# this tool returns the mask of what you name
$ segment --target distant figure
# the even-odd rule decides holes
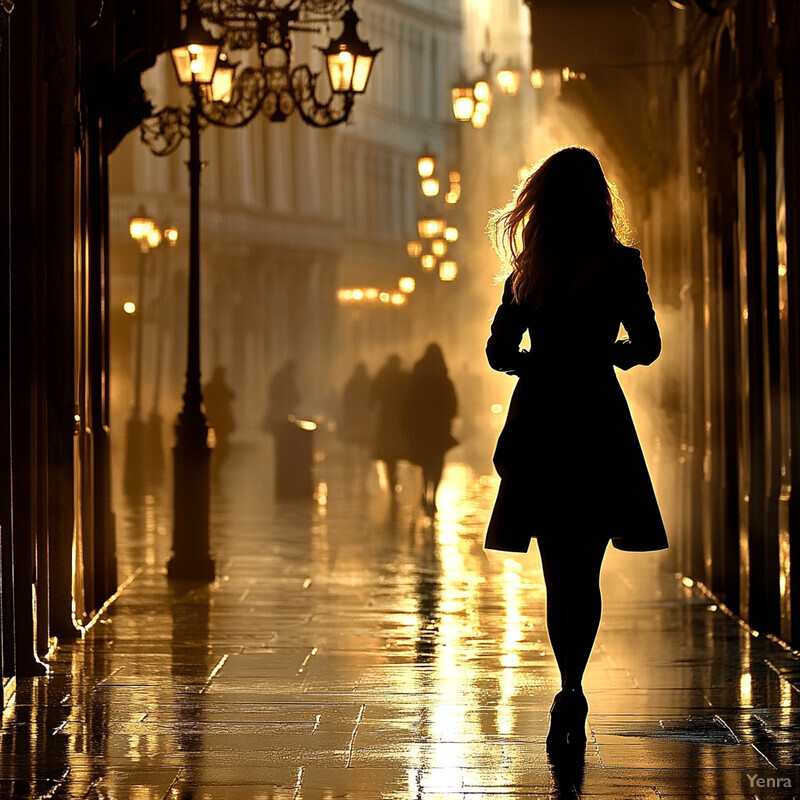
[[[370,400],[371,381],[365,364],[361,362],[356,365],[342,392],[340,416],[338,430],[340,437],[346,442],[362,448],[368,447],[372,440],[372,432]]]
[[[268,406],[265,422],[265,428],[274,433],[276,425],[285,422],[288,417],[296,413],[300,397],[295,378],[296,364],[293,359],[288,359],[280,369],[271,376],[269,385]]]
[[[457,401],[454,386],[450,379],[440,346],[433,342],[427,348],[422,358],[414,365],[409,382],[404,414],[405,428],[408,436],[410,460],[422,467],[423,485],[421,504],[427,515],[432,516],[437,512],[436,497],[443,470],[445,452],[458,443],[451,433],[452,422],[457,413]]]
[[[212,466],[215,472],[219,470],[228,457],[230,450],[230,443],[229,438],[235,427],[232,405],[236,395],[227,383],[227,369],[223,366],[216,366],[211,378],[205,385],[203,389],[204,404],[209,425],[213,428],[216,442],[213,452]]]
[[[600,569],[609,540],[619,549],[634,551],[660,550],[668,546],[664,526],[634,425],[614,369],[650,364],[660,354],[661,342],[639,251],[625,245],[629,231],[616,191],[607,182],[598,159],[586,148],[570,147],[555,152],[524,182],[511,205],[496,212],[489,228],[499,253],[510,262],[511,268],[485,350],[491,367],[518,378],[493,459],[502,481],[486,536],[486,548],[523,553],[536,536],[546,585],[548,632],[563,684],[552,705],[546,747],[551,756],[585,750],[588,704],[581,685],[601,619]],[[518,348],[526,330],[530,332],[531,352]],[[616,339],[622,322],[630,338]]]
[[[384,463],[389,491],[393,498],[400,487],[397,481],[397,461],[408,456],[408,444],[403,425],[403,418],[409,374],[403,369],[399,355],[391,354],[373,380],[370,390],[370,404],[377,412],[373,455],[375,459]]]

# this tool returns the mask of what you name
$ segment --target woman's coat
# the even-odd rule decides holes
[[[519,376],[493,461],[502,480],[485,541],[486,548],[525,553],[533,536],[570,536],[579,539],[596,535],[609,536],[617,549],[643,551],[668,547],[664,525],[630,411],[614,369],[650,364],[660,353],[661,341],[639,251],[616,244],[608,257],[597,265],[564,302],[541,309],[514,301],[509,278],[492,324],[485,352],[492,368]],[[524,332],[530,331],[531,352],[519,350]],[[617,341],[621,323],[629,337]]]

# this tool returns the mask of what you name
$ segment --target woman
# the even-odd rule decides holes
[[[420,360],[414,365],[409,381],[406,397],[404,420],[408,440],[410,460],[422,467],[423,485],[421,506],[431,518],[436,512],[436,494],[442,476],[445,452],[457,443],[451,434],[451,424],[458,411],[455,389],[450,379],[441,349],[437,343],[430,343]]]
[[[550,754],[585,748],[588,705],[582,689],[582,680],[601,618],[600,569],[609,539],[617,549],[639,551],[667,548],[666,533],[634,425],[614,369],[651,364],[660,353],[661,343],[639,251],[625,245],[629,231],[618,199],[594,154],[586,148],[570,147],[555,152],[524,182],[511,205],[495,213],[488,229],[498,251],[512,266],[485,350],[492,368],[519,377],[493,459],[502,480],[484,544],[487,548],[524,553],[535,536],[540,551],[547,594],[547,628],[563,684],[551,707],[547,749]],[[519,349],[524,332],[530,333],[531,351]],[[616,339],[622,323],[628,338]]]

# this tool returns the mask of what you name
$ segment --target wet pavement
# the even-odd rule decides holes
[[[405,488],[393,505],[381,488],[375,468],[334,446],[317,471],[321,485],[313,502],[275,502],[268,441],[237,444],[212,496],[212,545],[219,577],[213,585],[166,582],[164,567],[169,551],[168,498],[148,497],[142,505],[117,507],[122,593],[80,641],[58,647],[46,678],[20,680],[0,730],[0,798],[306,798],[519,798],[534,797],[683,798],[792,797],[800,775],[800,659],[766,637],[754,635],[676,576],[668,555],[610,552],[604,574],[605,618],[586,679],[591,734],[584,761],[552,765],[544,753],[548,708],[559,681],[544,627],[544,592],[536,553],[512,557],[482,551],[483,531],[495,489],[487,459],[453,450],[433,523],[418,510],[418,477],[409,468],[400,472]]]

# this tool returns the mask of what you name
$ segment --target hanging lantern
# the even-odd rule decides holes
[[[503,93],[511,96],[515,96],[519,90],[520,80],[520,73],[518,69],[506,68],[498,72],[496,77],[498,85]]]
[[[436,257],[440,257],[444,256],[447,250],[447,242],[443,239],[434,239],[431,244],[431,248],[432,252]]]
[[[455,279],[457,275],[457,262],[447,260],[449,261],[442,261],[439,266],[439,278],[443,281],[451,281]]]
[[[180,43],[170,50],[178,81],[182,85],[211,85],[217,65],[220,49],[220,41],[203,27],[201,15],[196,0],[189,4],[186,13],[186,27],[180,34]]]
[[[431,254],[426,254],[421,257],[421,265],[423,269],[427,271],[431,271],[435,269],[436,265],[436,257]]]
[[[359,20],[357,13],[351,7],[341,16],[344,27],[341,36],[335,40],[331,40],[327,48],[320,48],[325,57],[332,90],[336,93],[361,93],[365,91],[375,57],[383,48],[371,49],[368,44],[359,37],[356,30]]]
[[[418,175],[423,179],[431,177],[435,170],[435,156],[428,153],[423,153],[418,156],[417,161]]]
[[[427,197],[433,197],[439,194],[440,183],[438,179],[433,177],[429,177],[422,180],[421,187],[423,195]]]
[[[472,87],[454,87],[451,91],[453,112],[456,119],[460,121],[469,121],[473,113],[475,103],[473,91]]]
[[[226,103],[230,102],[232,90],[235,68],[228,60],[226,55],[222,53],[219,58],[210,87],[210,97],[212,101]]]
[[[414,240],[407,242],[407,253],[410,257],[414,258],[418,258],[422,253],[423,248],[421,242]]]

